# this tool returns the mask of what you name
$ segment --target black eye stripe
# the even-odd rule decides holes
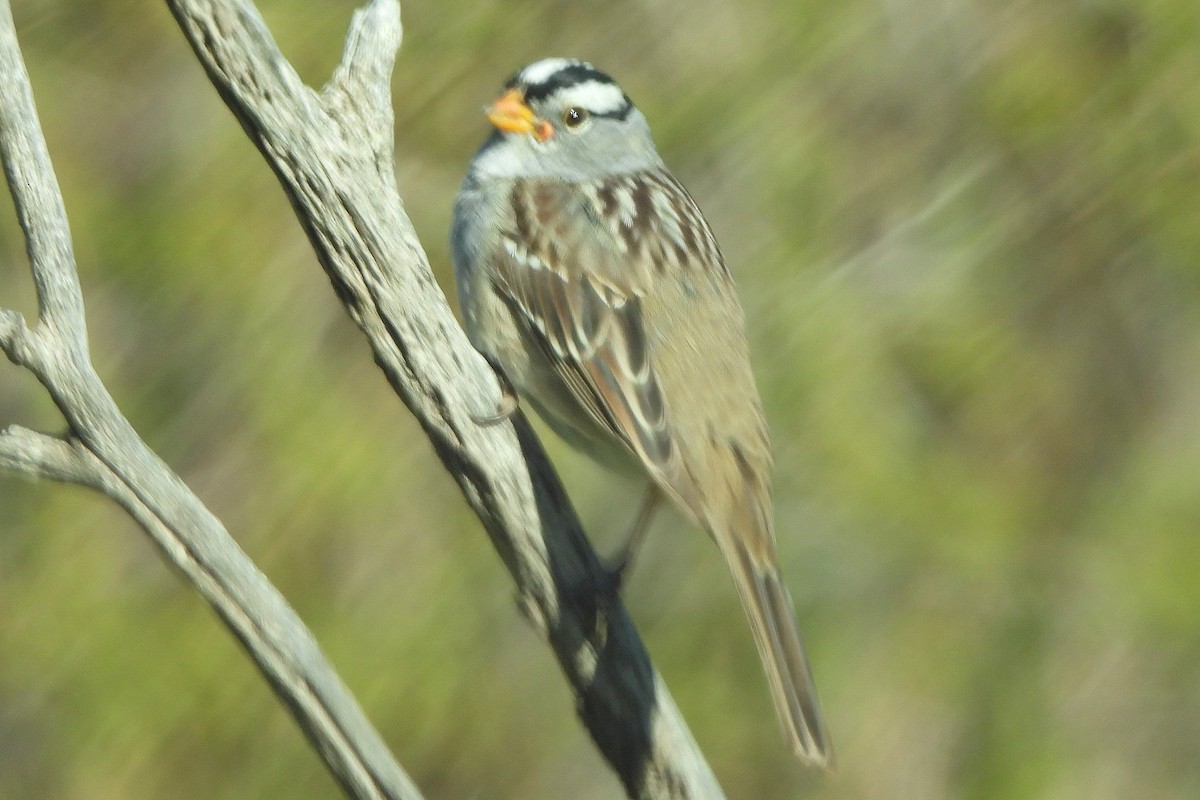
[[[591,116],[595,118],[608,118],[612,119],[623,120],[627,118],[633,109],[632,103],[626,95],[625,102],[622,108],[613,111],[601,113],[591,112]]]

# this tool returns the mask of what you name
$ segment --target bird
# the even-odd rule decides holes
[[[486,424],[504,418],[519,403],[529,403],[555,433],[606,467],[645,476],[649,489],[624,552],[631,556],[662,496],[711,536],[727,563],[753,635],[785,739],[800,761],[832,769],[835,759],[791,600],[779,570],[771,500],[772,451],[762,405],[752,373],[743,311],[726,261],[697,203],[665,165],[656,148],[646,118],[609,75],[578,59],[544,58],[516,71],[484,113],[492,130],[471,161],[455,202],[450,239],[461,314],[471,344],[498,370],[509,392]]]

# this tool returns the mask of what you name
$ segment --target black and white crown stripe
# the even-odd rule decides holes
[[[506,88],[519,88],[523,93],[527,103],[536,104],[555,94],[567,105],[582,107],[594,116],[626,119],[634,105],[612,78],[586,62],[556,58],[550,58],[529,65],[514,76],[505,84]]]

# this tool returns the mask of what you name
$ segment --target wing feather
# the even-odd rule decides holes
[[[494,265],[497,286],[538,343],[564,386],[595,424],[628,446],[660,482],[666,480],[674,453],[668,410],[652,365],[641,301],[656,267],[650,258],[631,248],[618,231],[601,222],[604,197],[569,185],[529,181],[517,183],[512,193],[514,230],[504,232],[504,247],[497,252]],[[635,192],[628,191],[631,203],[645,210],[650,206]]]

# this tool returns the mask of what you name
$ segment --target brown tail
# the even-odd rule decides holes
[[[791,599],[781,579],[770,533],[754,531],[749,537],[725,531],[714,531],[714,536],[729,565],[744,609],[748,618],[770,688],[776,710],[786,737],[795,754],[804,761],[829,769],[835,767],[835,756],[826,731],[811,671],[799,633]]]

